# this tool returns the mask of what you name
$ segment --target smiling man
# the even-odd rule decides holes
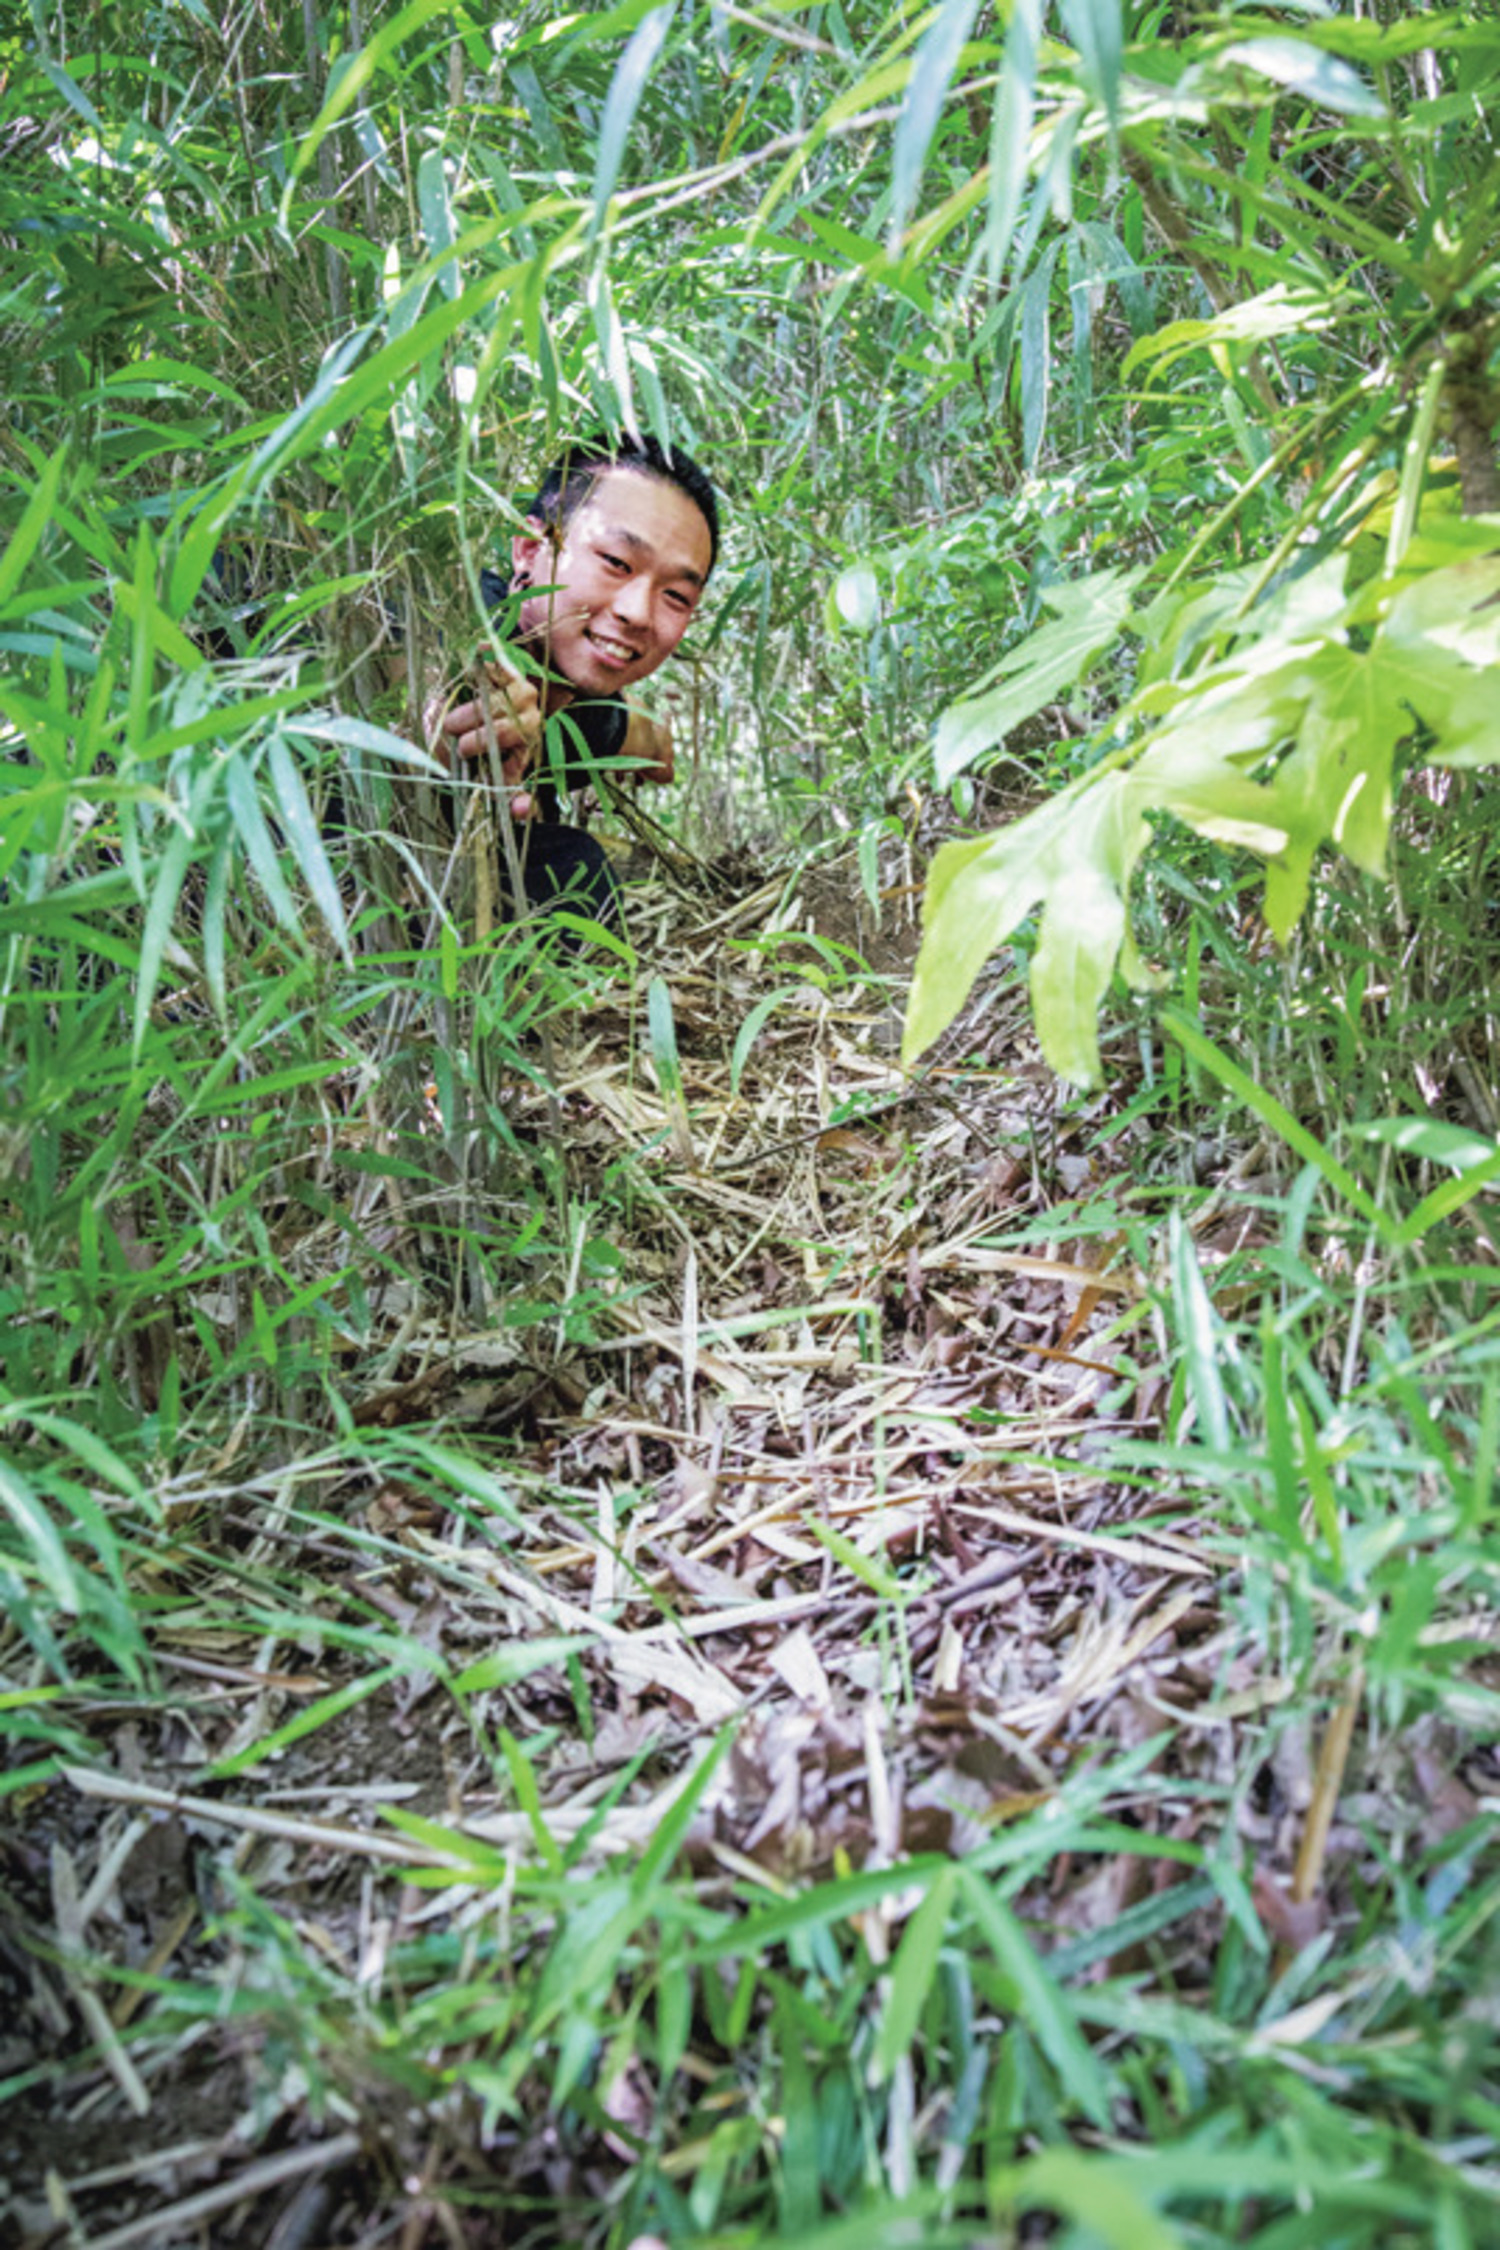
[[[557,819],[557,786],[576,787],[594,766],[615,763],[622,775],[668,782],[674,769],[670,730],[624,700],[675,651],[696,611],[718,552],[718,509],[713,487],[702,469],[678,448],[668,452],[654,438],[581,441],[552,469],[527,509],[527,529],[513,539],[511,580],[486,572],[483,591],[493,603],[519,596],[515,638],[535,669],[487,666],[475,692],[441,712],[437,737],[458,760],[480,759],[493,739],[522,833],[523,874],[530,904],[545,906],[566,895],[595,917],[612,918],[617,894],[606,856],[596,840]],[[546,759],[546,722],[565,714],[561,759]]]

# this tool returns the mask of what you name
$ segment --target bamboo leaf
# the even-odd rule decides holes
[[[610,86],[601,123],[593,184],[593,213],[589,239],[598,236],[615,189],[632,123],[646,84],[667,37],[675,12],[676,0],[668,0],[666,5],[653,8],[643,19],[628,42]]]
[[[460,294],[462,284],[458,264],[452,255],[456,235],[449,196],[445,156],[442,148],[430,148],[424,152],[418,166],[416,187],[418,207],[423,232],[430,256],[442,260],[438,274],[439,287],[451,301]]]
[[[19,584],[23,574],[52,518],[67,450],[61,446],[48,460],[0,557],[0,603],[6,602]]]
[[[1325,1144],[1207,1037],[1200,1027],[1175,1009],[1162,1010],[1162,1026],[1220,1083],[1237,1096],[1306,1162],[1312,1164],[1330,1186],[1390,1242],[1395,1240],[1396,1228],[1365,1189]]]
[[[330,934],[347,960],[351,956],[349,937],[337,883],[300,772],[282,731],[274,732],[268,745],[267,760],[276,807],[292,850]]]
[[[937,1967],[958,1880],[957,1867],[948,1867],[939,1874],[908,1921],[889,1973],[889,1990],[871,2061],[871,2075],[876,2084],[887,2082],[900,2058],[910,2051],[917,2037],[921,2018]]]
[[[1038,54],[1042,25],[1042,0],[1015,0],[1006,38],[1000,88],[991,123],[985,253],[991,292],[998,291],[1006,257],[1012,242],[1030,166],[1030,148]]]
[[[1058,2074],[1068,2094],[1097,2126],[1107,2130],[1110,2118],[1108,2087],[1098,2060],[1080,2032],[1067,1999],[1038,1956],[1020,1924],[982,1875],[965,1866],[957,1873],[964,1897],[998,1964],[1016,1991],[1018,2011]]]
[[[1105,112],[1112,148],[1117,138],[1120,124],[1123,57],[1123,12],[1121,0],[1062,0],[1062,19],[1065,30],[1084,63],[1087,77]]]
[[[1387,114],[1386,104],[1350,64],[1303,41],[1288,36],[1270,35],[1228,45],[1214,60],[1219,69],[1241,68],[1268,78],[1322,108],[1352,116],[1383,120]]]
[[[977,10],[977,0],[944,0],[914,53],[911,74],[893,140],[891,202],[886,246],[893,257],[899,254],[901,237],[915,204],[927,158],[947,94]]]

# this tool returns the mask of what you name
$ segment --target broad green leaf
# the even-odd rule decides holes
[[[839,574],[834,586],[834,601],[837,614],[846,624],[858,631],[868,632],[878,623],[880,611],[878,575],[870,564],[866,562],[850,566]]]
[[[986,959],[1014,930],[1044,895],[1047,881],[1036,866],[1040,852],[1065,818],[1060,798],[993,837],[945,843],[936,854],[928,878],[923,911],[923,938],[915,966],[903,1038],[902,1061],[908,1069],[948,1026],[963,1005]]]
[[[1143,566],[1126,569],[1108,568],[1082,579],[1050,585],[1041,597],[1056,616],[1001,660],[989,677],[999,682],[948,707],[939,719],[935,749],[936,777],[943,787],[985,751],[1000,743],[1008,732],[1075,684],[1097,655],[1117,638],[1130,619],[1132,594],[1144,575]]]
[[[1108,874],[1095,866],[1083,865],[1066,885],[1066,896],[1053,899],[1046,910],[1030,971],[1030,992],[1038,1035],[1049,1066],[1060,1076],[1082,1087],[1096,1083],[1099,1073],[1097,1011],[1109,984],[1125,933],[1126,909],[1121,890]],[[1143,847],[1148,830],[1140,823],[1140,842]]]

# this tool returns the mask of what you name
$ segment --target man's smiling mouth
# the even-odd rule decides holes
[[[635,648],[591,629],[586,629],[586,638],[606,656],[621,662],[633,662],[638,660],[641,652]]]

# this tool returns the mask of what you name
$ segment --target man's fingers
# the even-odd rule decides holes
[[[512,718],[497,712],[491,712],[488,728],[483,707],[473,703],[457,707],[446,715],[444,727],[456,755],[468,762],[483,755],[492,739],[508,769],[512,760],[520,760],[518,772],[533,760],[538,747],[538,731],[519,724]]]

